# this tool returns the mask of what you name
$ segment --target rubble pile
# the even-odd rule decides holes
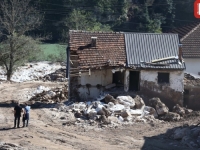
[[[29,101],[36,102],[49,103],[61,102],[67,99],[68,92],[68,88],[66,84],[65,86],[64,86],[61,88],[56,88],[49,90],[44,90],[41,92],[36,93],[33,97],[31,97]]]
[[[18,67],[14,73],[11,79],[12,81],[17,82],[23,82],[27,81],[38,80],[44,76],[53,72],[54,72],[62,67],[60,64],[61,63],[55,63],[53,64],[49,62],[45,61],[43,62],[27,63],[22,66]],[[0,80],[6,80],[6,72],[5,72],[4,68],[0,67]]]
[[[198,86],[200,86],[200,77],[196,77],[191,75],[192,74],[185,73],[184,76],[184,85]]]
[[[41,77],[41,80],[46,81],[51,81],[66,82],[67,81],[66,74],[66,68],[61,68],[52,73],[44,76],[45,77]]]
[[[94,101],[84,102],[74,103],[70,105],[65,105],[59,106],[57,110],[54,111],[57,111],[71,113],[73,113],[76,119],[76,120],[75,124],[80,125],[84,123],[88,123],[92,125],[98,124],[105,125],[109,125],[113,126],[121,124],[130,124],[138,122],[140,122],[147,123],[145,122],[154,123],[160,123],[164,121],[156,119],[157,115],[155,109],[149,106],[145,106],[143,99],[141,97],[137,96],[133,98],[129,96],[118,96],[116,99],[112,96],[108,94],[105,98],[103,102],[99,101]]]
[[[191,125],[193,126],[184,125],[186,126],[179,127],[169,130],[167,134],[169,138],[176,140],[179,140],[180,142],[180,144],[184,145],[190,148],[191,149],[200,148],[200,126]]]
[[[161,101],[160,99],[156,97],[157,98],[153,98],[149,100],[149,105],[155,109],[159,119],[166,121],[177,121],[181,119],[186,115],[191,113],[192,111],[191,109],[187,109],[183,107],[182,107],[177,104],[173,107],[173,112],[169,112],[169,108],[162,102]]]

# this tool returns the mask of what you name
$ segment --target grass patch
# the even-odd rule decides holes
[[[53,62],[62,61],[66,61],[66,49],[67,45],[53,44],[40,44],[39,46],[40,50],[41,50],[39,54],[36,55],[38,56],[32,57],[28,60],[33,61],[49,61]]]

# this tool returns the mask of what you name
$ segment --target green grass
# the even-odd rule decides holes
[[[30,61],[50,61],[54,62],[59,61],[65,61],[66,59],[66,49],[67,45],[53,44],[40,44],[39,47],[41,50],[40,54],[37,55],[37,57],[31,58]]]

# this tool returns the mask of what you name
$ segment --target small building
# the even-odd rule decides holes
[[[186,66],[186,72],[198,76],[196,77],[200,77],[200,40],[200,22],[195,22],[197,23],[194,23],[187,25],[183,27],[177,28],[169,32],[174,33],[180,34],[179,35],[182,46],[183,54],[183,56]]]
[[[124,33],[100,32],[73,31],[70,31],[69,35],[70,37],[69,43],[70,59],[70,70],[69,74],[70,90],[70,97],[72,98],[84,100],[94,99],[104,92],[105,88],[110,86],[113,83],[118,82],[122,84],[124,83],[123,74],[126,63],[125,47],[124,38]],[[112,72],[113,69],[118,71],[115,73]],[[123,69],[121,73],[121,69]]]
[[[155,97],[160,97],[164,103],[171,107],[177,103],[181,105],[183,104],[183,95],[184,87],[183,82],[185,65],[182,59],[181,51],[179,47],[179,41],[178,34],[165,34],[143,33],[128,33],[100,32],[70,31],[70,38],[68,50],[68,53],[70,53],[69,66],[70,97],[75,99],[86,100],[97,98],[101,94],[105,92],[109,88],[115,86],[122,86],[125,92],[139,92],[150,98]]]

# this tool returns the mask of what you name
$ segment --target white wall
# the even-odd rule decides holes
[[[184,59],[186,66],[186,72],[192,73],[193,74],[198,75],[198,72],[200,72],[200,58],[184,58]]]
[[[91,75],[90,76],[88,71],[88,73],[81,74],[81,76],[79,80],[79,84],[83,85],[83,87],[82,87],[77,90],[81,93],[80,94],[81,99],[86,99],[84,100],[92,99],[99,96],[102,91],[102,89],[98,89],[97,90],[96,85],[99,84],[103,86],[107,86],[106,85],[112,84],[113,76],[112,70],[110,69],[106,69],[108,70],[99,70],[91,71]],[[91,84],[91,88],[89,88],[89,92],[87,87],[85,87],[86,84]]]
[[[156,83],[158,86],[158,72],[163,72],[170,73],[170,80],[169,87],[174,90],[179,92],[183,92],[184,90],[183,80],[184,78],[184,71],[153,71],[147,70],[149,71],[142,70],[140,74],[141,75],[140,79],[141,77],[141,83],[142,85],[142,81],[147,81]],[[157,92],[159,92],[158,90]]]

